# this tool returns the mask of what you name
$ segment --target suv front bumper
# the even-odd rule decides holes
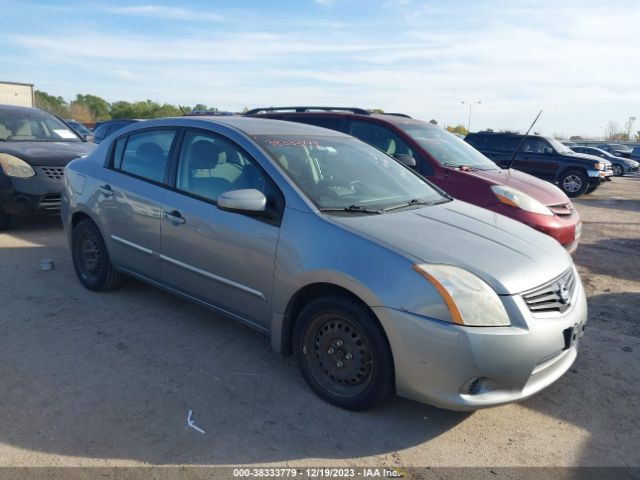
[[[0,209],[9,215],[57,214],[60,210],[62,167],[33,167],[36,172],[35,176],[27,178],[10,177],[0,173]]]

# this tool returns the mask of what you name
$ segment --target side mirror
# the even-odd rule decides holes
[[[225,210],[241,212],[265,212],[267,199],[263,193],[255,189],[241,189],[226,192],[220,195],[217,199],[217,204],[220,209]]]
[[[94,142],[95,138],[96,137],[92,134],[86,134],[84,137],[85,141],[90,142]]]
[[[415,168],[417,164],[416,165],[416,161],[414,157],[408,154],[395,154],[394,157],[395,158],[404,165],[411,168]]]

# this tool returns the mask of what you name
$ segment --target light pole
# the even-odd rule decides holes
[[[462,101],[461,103],[465,105],[468,105],[469,109],[468,126],[469,127],[467,129],[470,134],[471,118],[472,108],[474,105],[481,104],[481,101],[472,102],[468,102]]]

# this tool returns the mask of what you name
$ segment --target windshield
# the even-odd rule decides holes
[[[403,166],[391,157],[371,146],[354,138],[314,136],[277,135],[279,136],[257,136],[256,139],[311,201],[320,209],[356,211],[374,211],[379,214],[383,209],[426,203],[441,203],[449,200],[411,170]]]
[[[559,141],[554,138],[547,138],[545,139],[549,142],[556,152],[560,153],[569,154],[574,154],[576,153],[567,146],[563,144]]]
[[[438,126],[424,123],[425,124],[404,124],[398,125],[410,136],[439,163],[444,166],[453,166],[457,167],[464,166],[474,169],[483,170],[498,170],[497,165],[463,140],[459,138]]]
[[[633,151],[628,146],[621,144],[611,144],[610,146],[612,150],[616,150],[628,152]]]
[[[0,141],[59,142],[59,141],[70,142],[81,142],[82,140],[64,123],[55,117],[43,111],[34,110],[9,109],[0,111]]]
[[[91,132],[91,131],[81,123],[77,121],[73,120],[66,120],[66,123],[70,126],[77,132],[84,135],[92,133]]]

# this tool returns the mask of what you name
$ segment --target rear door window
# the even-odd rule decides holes
[[[172,130],[153,130],[133,134],[117,141],[114,151],[114,168],[141,178],[160,183],[164,181],[169,154],[176,132]]]
[[[413,152],[406,143],[399,136],[389,129],[382,126],[364,122],[352,121],[348,129],[348,133],[371,145],[376,147],[389,155],[404,154],[414,156]]]

